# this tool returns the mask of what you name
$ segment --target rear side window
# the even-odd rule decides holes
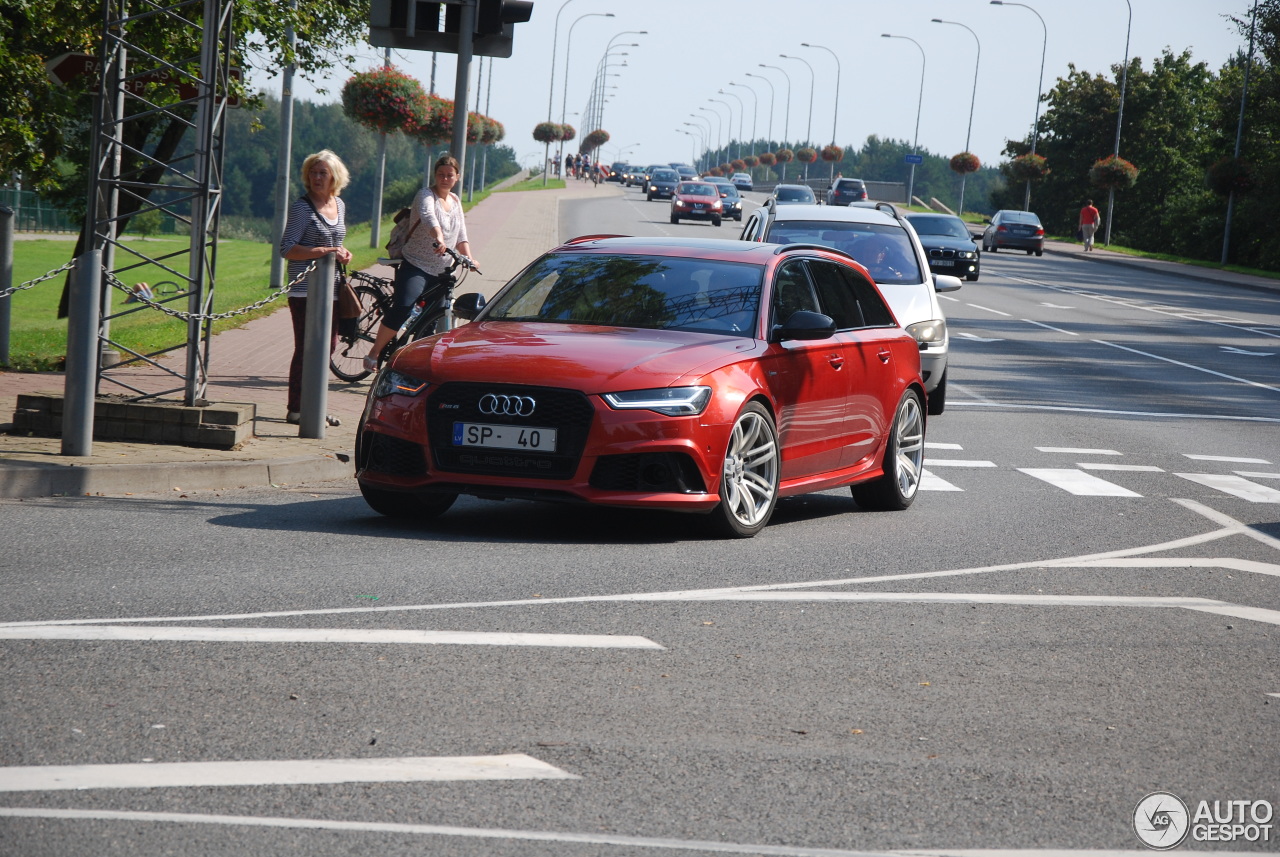
[[[841,275],[841,266],[833,262],[811,259],[808,264],[816,288],[823,312],[834,320],[838,330],[849,330],[863,326],[863,317],[859,307],[859,301],[850,281]]]
[[[839,275],[846,280],[848,290],[856,296],[863,321],[866,327],[880,327],[895,326],[893,315],[874,285],[856,272],[844,266],[834,266]]]

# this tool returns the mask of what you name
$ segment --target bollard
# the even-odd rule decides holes
[[[12,287],[13,273],[13,260],[14,210],[9,206],[0,204],[0,294]],[[0,366],[10,366],[10,339],[12,295],[4,295],[0,300]]]
[[[308,275],[307,300],[302,381],[302,396],[298,437],[320,439],[326,436],[326,417],[331,334],[333,321],[334,280],[336,271],[335,253],[328,253],[317,261],[315,269]]]
[[[101,250],[90,250],[78,257],[72,275],[70,293],[61,454],[72,456],[88,456],[92,454],[92,444],[99,347],[98,328],[103,254]]]

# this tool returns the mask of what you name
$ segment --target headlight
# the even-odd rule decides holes
[[[649,189],[650,192],[657,192],[658,190],[657,186],[655,185],[651,185]]]
[[[946,338],[946,322],[942,319],[935,319],[919,322],[908,325],[905,329],[922,347],[932,344],[941,344]]]
[[[386,369],[379,376],[373,389],[373,396],[378,399],[392,395],[403,395],[413,397],[420,395],[428,386],[427,382],[412,377],[394,370]]]
[[[629,409],[638,409],[651,410],[669,416],[693,416],[703,412],[710,400],[712,389],[707,386],[682,387],[638,390],[604,394],[603,398],[610,407],[620,410]]]
[[[971,259],[976,257],[976,251],[958,251],[956,255],[960,258]]]
[[[675,199],[674,203],[676,207],[683,207],[687,205],[687,203],[680,199]]]

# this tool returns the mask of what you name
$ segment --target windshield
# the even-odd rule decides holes
[[[1027,212],[1005,211],[1000,218],[1005,222],[1031,224],[1039,226],[1040,222],[1037,216],[1033,213]]]
[[[718,197],[717,190],[709,184],[704,184],[682,183],[678,189],[679,193],[683,195],[704,196]]]
[[[815,197],[810,189],[803,187],[778,187],[776,193],[776,198],[781,201],[790,201],[811,200]]]
[[[652,173],[651,178],[654,181],[664,181],[673,182],[678,180],[678,176],[674,171],[668,170],[657,170]]]
[[[739,336],[753,336],[763,269],[757,265],[709,260],[632,255],[565,253],[544,255],[498,296],[485,312],[484,320],[534,321],[671,330],[695,330]]]
[[[964,223],[959,218],[939,217],[914,217],[908,216],[907,219],[919,235],[934,235],[970,239],[971,235]]]
[[[877,283],[907,283],[916,284],[924,282],[910,239],[906,231],[895,224],[887,224],[799,220],[793,221],[778,220],[774,222],[767,236],[767,241],[778,244],[807,243],[824,245],[849,254],[865,267]]]

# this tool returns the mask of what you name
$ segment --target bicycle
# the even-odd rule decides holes
[[[453,261],[422,293],[415,302],[410,317],[378,356],[379,369],[401,348],[410,343],[451,327],[449,314],[454,298],[454,288],[464,280],[469,272],[482,273],[470,258],[457,252],[451,248],[445,247],[445,252]],[[454,274],[460,266],[464,270],[461,276]]]
[[[331,357],[330,366],[332,373],[341,380],[349,382],[359,382],[373,373],[363,368],[363,358],[369,352],[384,314],[390,308],[393,291],[393,281],[388,278],[378,277],[362,271],[352,271],[348,276],[354,281],[353,286],[361,306],[361,312],[355,321],[355,331],[347,335],[340,335],[338,346]]]

